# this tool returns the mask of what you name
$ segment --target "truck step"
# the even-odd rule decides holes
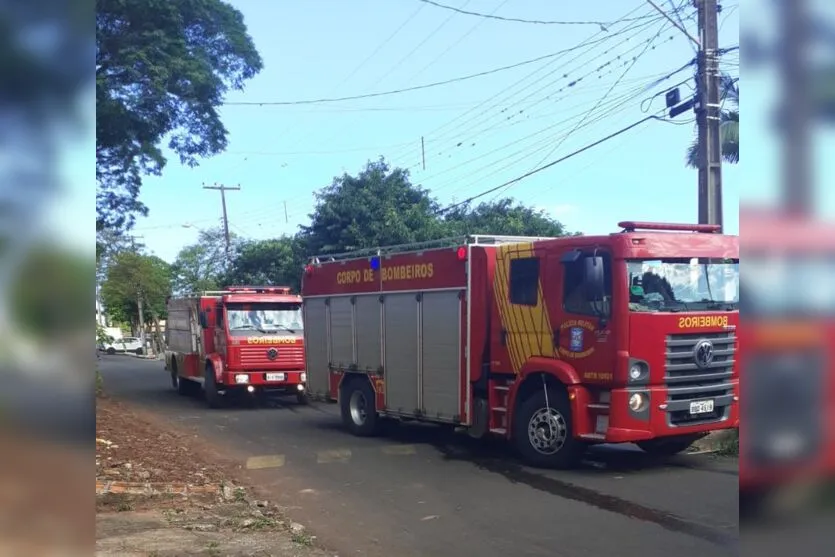
[[[493,411],[502,413],[506,413],[507,412],[507,408],[503,407],[495,407],[494,406]]]
[[[596,433],[588,433],[586,434],[582,434],[579,436],[581,439],[598,441],[603,441],[605,440],[605,436],[604,434]]]
[[[505,428],[491,428],[489,432],[500,435],[506,435],[507,431]]]
[[[587,408],[591,409],[602,410],[609,410],[611,406],[607,403],[591,403],[587,405]]]
[[[506,385],[497,385],[493,387],[494,390],[499,391],[509,391],[510,389],[510,387]]]

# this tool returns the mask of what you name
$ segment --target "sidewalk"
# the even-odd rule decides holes
[[[211,453],[211,449],[192,436],[168,428],[153,416],[102,395],[97,400],[96,479],[97,512],[96,517],[96,554],[102,556],[184,556],[188,555],[233,556],[322,557],[335,555],[315,547],[315,540],[302,525],[290,521],[283,509],[265,501],[252,501],[244,487],[232,485],[229,480],[232,463],[224,462]]]

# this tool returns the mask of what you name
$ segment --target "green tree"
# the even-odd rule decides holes
[[[183,164],[195,166],[199,158],[221,153],[227,146],[227,132],[217,111],[229,89],[242,90],[245,82],[261,71],[263,64],[238,10],[222,0],[96,0],[96,84],[97,134],[96,157],[97,189],[97,231],[129,227],[137,214],[147,214],[147,209],[138,199],[143,175],[161,173],[166,161],[161,145],[164,138]]]
[[[154,324],[157,332],[157,342],[161,345],[161,333],[159,320],[165,316],[166,306],[166,299],[171,293],[171,277],[170,266],[159,257],[140,254],[135,252],[125,251],[116,255],[107,270],[107,276],[101,288],[101,296],[107,310],[115,319],[131,323],[138,328],[140,337],[144,340],[145,325]]]
[[[728,105],[720,111],[720,141],[723,161],[733,164],[739,163],[739,90],[738,79],[727,75],[721,75],[720,90],[723,106]],[[688,149],[686,159],[688,167],[699,168],[699,146],[698,139],[695,139]]]
[[[223,286],[224,276],[228,270],[224,231],[220,228],[205,230],[200,230],[197,243],[186,247],[181,250],[171,267],[173,292],[180,294],[184,293],[211,290],[217,290]],[[234,260],[241,249],[243,241],[237,236],[230,232],[230,259]]]
[[[444,223],[449,235],[454,236],[472,234],[488,234],[514,236],[554,237],[568,235],[562,223],[550,217],[543,211],[532,208],[516,202],[512,199],[507,198],[493,202],[480,204],[474,208],[464,205],[456,208],[445,214]]]
[[[300,286],[301,271],[305,262],[304,246],[298,237],[290,236],[274,239],[248,242],[243,245],[227,277],[226,284],[247,285],[264,285],[289,286],[298,292]]]
[[[396,168],[392,169],[382,158],[376,162],[369,162],[364,170],[356,176],[344,175],[334,179],[332,185],[317,193],[317,205],[311,217],[311,225],[302,228],[301,236],[308,254],[335,253],[383,245],[389,245],[434,239],[443,233],[443,223],[437,216],[439,206],[424,188],[411,184],[407,170]]]
[[[94,294],[90,286],[95,273],[89,257],[51,246],[41,245],[31,251],[18,269],[11,288],[11,308],[15,322],[27,333],[43,338],[53,338],[89,325],[94,304]]]

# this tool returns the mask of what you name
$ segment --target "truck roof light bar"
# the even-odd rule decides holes
[[[554,239],[553,237],[508,236],[496,235],[470,235],[468,236],[451,237],[436,240],[362,249],[348,252],[331,254],[321,254],[309,258],[309,265],[318,265],[322,263],[383,256],[395,254],[422,251],[428,249],[449,247],[456,249],[463,245],[498,245],[518,243],[526,243]]]
[[[721,226],[714,224],[697,224],[675,223],[648,222],[636,221],[622,221],[618,223],[618,227],[622,228],[624,232],[634,232],[639,230],[658,231],[698,232],[705,233],[716,233],[721,230]]]

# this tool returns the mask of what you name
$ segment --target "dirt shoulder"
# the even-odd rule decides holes
[[[97,400],[96,479],[97,504],[96,525],[96,554],[103,556],[278,556],[318,557],[333,554],[316,547],[315,540],[302,525],[291,522],[282,508],[267,501],[253,501],[246,486],[237,486],[232,483],[234,464],[222,458],[196,436],[171,429],[157,417],[125,403],[101,395]]]

